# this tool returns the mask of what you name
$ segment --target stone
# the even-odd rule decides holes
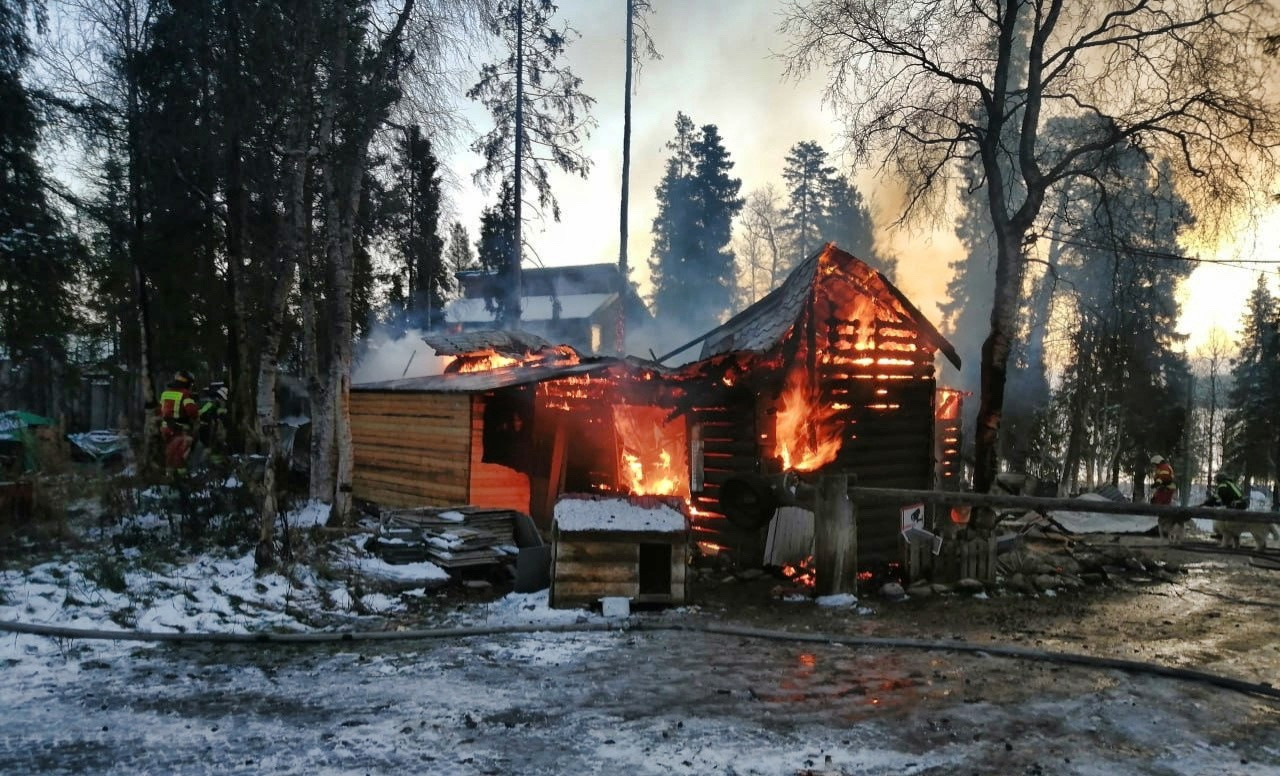
[[[1080,552],[1075,555],[1074,559],[1079,566],[1081,571],[1088,572],[1097,572],[1102,568],[1104,561],[1103,557],[1097,553],[1089,552]]]
[[[985,591],[985,585],[979,580],[971,578],[964,578],[956,581],[956,588],[963,592],[972,593],[976,593]]]
[[[1159,569],[1154,572],[1154,577],[1159,580],[1168,583],[1175,582],[1177,578],[1174,574],[1164,569]]]
[[[1146,568],[1142,561],[1139,558],[1130,556],[1132,557],[1125,558],[1123,562],[1125,567],[1131,571],[1138,572],[1145,572]]]
[[[1006,586],[1012,590],[1025,593],[1033,591],[1033,587],[1027,580],[1024,574],[1020,573],[1016,573],[1006,580]]]
[[[902,585],[894,582],[890,582],[885,584],[880,588],[879,593],[882,597],[894,600],[898,600],[904,597],[906,593]]]
[[[908,588],[906,592],[910,596],[914,598],[926,598],[931,597],[934,593],[930,584],[926,582],[915,584]]]
[[[953,592],[952,586],[944,583],[933,583],[930,587],[935,594],[940,595],[949,594]]]
[[[1184,568],[1182,564],[1176,561],[1169,560],[1165,562],[1165,570],[1175,574],[1184,572]]]
[[[1032,581],[1034,585],[1038,590],[1045,591],[1053,590],[1060,586],[1060,581],[1058,575],[1048,574],[1041,574],[1034,577]]]

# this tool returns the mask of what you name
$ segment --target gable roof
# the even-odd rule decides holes
[[[841,296],[858,295],[875,301],[877,319],[894,321],[912,327],[924,343],[935,350],[939,350],[959,369],[961,361],[954,348],[907,298],[884,275],[832,243],[828,244],[797,266],[779,287],[704,336],[701,358],[705,359],[733,352],[767,352],[780,345],[801,318],[807,302],[816,291],[819,284],[837,284],[844,287]]]

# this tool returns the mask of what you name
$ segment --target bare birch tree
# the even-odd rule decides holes
[[[1027,262],[1025,248],[1049,190],[1064,181],[1090,175],[1102,153],[1123,144],[1139,150],[1152,170],[1167,159],[1205,223],[1224,223],[1220,217],[1250,201],[1252,182],[1276,169],[1267,152],[1280,142],[1275,100],[1266,91],[1269,64],[1261,52],[1270,20],[1267,0],[1108,0],[1100,4],[1054,0],[975,0],[964,4],[935,0],[812,0],[790,3],[783,29],[791,36],[790,70],[796,77],[818,70],[828,76],[827,97],[844,115],[849,146],[860,158],[882,160],[882,172],[902,178],[911,193],[904,219],[930,212],[948,195],[960,160],[980,159],[996,245],[995,296],[988,335],[982,347],[975,488],[988,489],[998,468],[996,448],[1005,397],[1006,374]],[[1092,130],[1065,142],[1050,142],[1042,132],[1046,121],[1056,116],[1088,118]]]

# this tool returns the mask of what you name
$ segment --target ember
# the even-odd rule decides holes
[[[816,572],[813,566],[813,556],[811,555],[795,565],[789,564],[782,565],[782,574],[792,583],[806,587],[813,587],[816,582]]]

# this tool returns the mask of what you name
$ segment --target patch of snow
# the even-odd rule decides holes
[[[1158,518],[1141,515],[1118,515],[1069,510],[1056,510],[1051,513],[1052,518],[1070,532],[1079,534],[1084,533],[1145,533],[1156,526]],[[1085,493],[1078,497],[1082,500],[1116,503],[1098,493]]]
[[[563,532],[592,531],[679,532],[687,529],[686,517],[679,511],[656,501],[648,505],[637,504],[625,499],[594,499],[570,497],[561,499],[556,503],[554,513],[556,526]]]
[[[391,564],[378,557],[350,553],[341,560],[341,565],[361,576],[386,582],[405,583],[439,581],[447,580],[449,576],[445,570],[434,564],[426,561],[406,564]]]
[[[288,513],[287,520],[290,526],[301,528],[324,525],[328,519],[330,511],[330,505],[320,500],[311,500],[299,508]]]
[[[475,618],[478,624],[495,625],[558,625],[582,622],[605,622],[601,615],[582,609],[552,609],[549,604],[549,589],[531,593],[511,593],[496,601],[479,607],[468,619]]]
[[[815,599],[815,603],[820,606],[829,607],[838,607],[851,606],[857,604],[858,600],[856,596],[849,593],[821,596]]]
[[[461,522],[465,521],[465,515],[459,512],[452,510],[440,513],[436,517],[439,519],[452,522]]]

